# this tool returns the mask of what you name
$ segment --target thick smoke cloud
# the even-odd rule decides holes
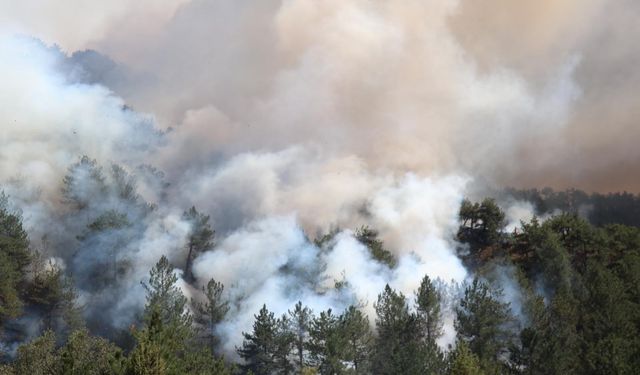
[[[317,311],[357,303],[371,315],[374,299],[387,282],[410,297],[423,275],[460,282],[468,277],[453,244],[459,201],[490,184],[575,186],[588,189],[637,189],[629,173],[638,157],[634,91],[639,79],[632,62],[638,59],[628,43],[639,29],[632,22],[640,7],[633,2],[577,1],[431,1],[223,1],[115,1],[86,9],[74,1],[55,2],[56,12],[31,13],[29,5],[0,5],[0,144],[0,182],[24,218],[33,243],[48,256],[58,258],[79,283],[82,300],[115,328],[125,328],[145,304],[141,282],[160,255],[168,255],[179,274],[185,263],[185,246],[190,227],[180,214],[192,205],[209,215],[218,234],[216,248],[199,256],[193,268],[199,285],[212,277],[224,283],[232,306],[231,319],[219,328],[230,352],[262,304],[281,314],[300,299]],[[374,227],[399,261],[393,270],[373,260],[351,231],[365,224]],[[80,211],[69,204],[62,183],[65,174],[74,177],[71,194],[87,202]],[[529,216],[532,208],[515,201],[507,211],[512,225]],[[97,283],[91,270],[112,261],[113,273]],[[308,239],[337,228],[335,238],[320,247]],[[444,345],[454,336],[451,310],[447,309]],[[84,154],[97,161],[69,169]],[[87,225],[106,222],[110,225],[97,232]],[[185,294],[197,296],[197,291],[184,283]],[[604,20],[604,4],[613,16]],[[11,34],[30,35],[44,42]]]

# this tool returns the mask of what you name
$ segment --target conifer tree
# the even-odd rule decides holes
[[[27,272],[27,268],[31,261],[31,254],[29,250],[29,243],[27,234],[22,225],[22,218],[16,213],[12,213],[8,206],[8,197],[2,192],[0,192],[0,309],[0,333],[6,320],[17,317],[20,313],[24,304],[20,296],[21,292],[21,288]]]
[[[378,237],[378,232],[366,226],[364,226],[356,231],[355,236],[357,240],[367,247],[374,259],[391,268],[395,268],[397,261],[391,252],[384,248],[384,244]]]
[[[120,350],[116,346],[105,339],[98,337],[91,336],[86,329],[81,329],[73,332],[69,337],[66,343],[60,350],[62,373],[66,375],[90,375],[119,374],[124,370],[123,361],[123,357]]]
[[[218,344],[218,339],[215,331],[216,327],[225,317],[229,309],[229,305],[228,301],[224,300],[222,295],[225,287],[221,283],[211,279],[202,289],[204,295],[206,299],[203,303],[192,300],[192,304],[194,308],[195,316],[194,318],[195,322],[205,327],[210,349],[214,352]]]
[[[373,343],[373,336],[371,332],[368,318],[359,310],[355,306],[350,305],[339,318],[337,334],[341,337],[341,343],[344,347],[342,350],[343,355],[342,360],[349,363],[355,374],[367,374],[370,368],[370,363],[371,347]]]
[[[498,360],[506,354],[510,345],[511,335],[506,326],[511,321],[509,304],[500,302],[501,290],[491,290],[487,285],[476,278],[466,288],[459,305],[456,309],[456,319],[455,324],[458,340],[466,343],[471,351],[478,356],[482,367],[485,372],[497,372],[501,365]]]
[[[372,374],[424,374],[424,367],[423,346],[420,337],[420,328],[419,321],[416,315],[410,313],[405,297],[402,293],[397,292],[386,285],[385,289],[378,297],[377,303],[374,305],[377,317],[376,321],[377,333],[373,354],[372,365]]]
[[[317,369],[320,374],[341,374],[344,370],[344,366],[342,360],[342,356],[344,353],[344,343],[340,335],[338,323],[338,318],[333,314],[331,309],[322,312],[311,321],[309,331],[310,337],[308,345],[311,363]]]
[[[187,300],[176,284],[178,279],[171,265],[166,257],[162,256],[150,272],[148,283],[142,283],[147,292],[146,300],[147,300],[143,316],[145,325],[142,331],[136,336],[139,348],[141,363],[147,361],[155,367],[161,368],[168,374],[180,374],[185,372],[185,360],[195,334],[192,324],[192,317],[186,307]],[[155,360],[159,353],[161,360]]]
[[[297,357],[297,364],[299,371],[306,366],[305,353],[306,342],[308,338],[309,325],[313,317],[312,311],[307,307],[302,305],[301,300],[295,305],[294,309],[289,311],[289,317],[291,324],[291,330],[295,337],[295,340],[294,344]]]
[[[13,370],[17,375],[28,374],[60,374],[62,369],[59,355],[56,350],[56,336],[53,331],[47,330],[39,337],[26,344],[22,345],[18,348],[17,356],[13,364]]]
[[[428,342],[433,342],[441,336],[443,324],[441,310],[441,297],[435,286],[427,275],[425,275],[421,282],[420,286],[416,293],[416,308],[417,314],[420,320],[425,340]]]
[[[215,233],[212,229],[209,223],[210,217],[199,212],[195,207],[191,207],[189,210],[183,213],[183,219],[191,225],[187,246],[187,254],[184,277],[190,283],[194,281],[193,268],[193,261],[199,254],[212,248]]]
[[[281,318],[276,321],[275,341],[274,364],[274,368],[276,373],[284,375],[288,375],[293,373],[295,369],[293,361],[291,359],[291,354],[294,348],[296,337],[296,333],[291,330],[291,322],[288,316],[285,313]]]
[[[255,317],[255,321],[253,325],[253,331],[250,333],[243,332],[244,340],[242,346],[236,350],[244,362],[240,367],[246,372],[250,372],[256,375],[265,375],[270,374],[275,368],[275,355],[277,348],[276,335],[277,337],[277,321],[273,313],[269,311],[265,304]]]
[[[479,359],[469,348],[465,341],[458,341],[455,348],[450,355],[449,375],[484,375],[485,373],[481,368]]]

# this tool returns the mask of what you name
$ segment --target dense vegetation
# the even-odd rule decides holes
[[[492,198],[475,203],[465,200],[460,209],[459,254],[475,277],[463,285],[451,285],[425,276],[414,296],[406,296],[387,285],[375,301],[375,316],[367,317],[356,304],[342,311],[312,311],[301,301],[280,317],[269,310],[269,301],[256,313],[252,331],[237,333],[245,339],[237,349],[238,361],[220,356],[220,339],[215,328],[228,314],[230,303],[223,298],[224,285],[211,279],[202,289],[205,301],[189,301],[178,286],[179,279],[166,256],[160,257],[145,283],[146,304],[140,320],[118,338],[105,339],[85,323],[72,280],[56,263],[46,262],[30,245],[19,214],[10,210],[7,196],[0,196],[0,325],[4,343],[20,341],[16,323],[29,311],[36,311],[45,320],[43,332],[14,350],[5,345],[4,365],[0,365],[0,374],[373,374],[634,374],[640,366],[640,231],[636,226],[640,219],[635,213],[638,197],[628,194],[590,196],[574,191],[557,193],[548,191],[510,191],[512,195],[532,201],[541,215],[555,210],[555,215],[543,221],[534,218],[512,233],[504,233],[504,214]],[[193,223],[182,277],[186,283],[193,283],[192,262],[196,255],[214,247],[214,232],[205,216],[192,207],[184,213],[184,219]],[[135,225],[117,211],[107,210],[89,225],[79,241],[86,241],[105,228],[119,230]],[[354,235],[382,263],[394,268],[395,260],[374,230],[363,226]],[[455,344],[443,349],[439,344],[446,314],[453,316],[456,333]],[[141,214],[154,208],[137,202],[120,170],[114,169],[113,174],[123,182],[119,195],[132,203]],[[67,204],[80,208],[91,203],[73,192],[73,173],[65,179]],[[92,161],[84,159],[74,167],[93,171],[99,190],[108,188]],[[108,277],[117,278],[121,265],[114,257]],[[591,205],[590,222],[577,215],[583,205]],[[319,245],[334,234],[329,234],[315,241]]]

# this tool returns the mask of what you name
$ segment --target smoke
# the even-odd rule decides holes
[[[551,184],[560,187],[577,183],[586,188],[632,188],[626,166],[638,158],[635,132],[628,132],[636,107],[629,98],[638,76],[633,67],[634,52],[621,39],[639,6],[626,0],[612,7],[617,21],[600,22],[602,1],[522,3],[488,0],[479,5],[470,1],[228,1],[115,1],[87,8],[74,1],[43,3],[58,10],[45,20],[25,6],[0,6],[0,183],[22,215],[34,246],[63,263],[76,282],[90,318],[119,330],[135,320],[145,302],[141,284],[160,255],[167,255],[179,274],[186,260],[185,246],[191,225],[180,216],[191,205],[210,216],[218,245],[195,260],[194,271],[198,286],[213,278],[224,283],[231,306],[230,319],[219,327],[227,352],[231,352],[263,303],[282,314],[300,299],[316,311],[358,304],[372,317],[374,300],[387,283],[410,297],[424,275],[462,283],[468,275],[456,253],[457,209],[463,197],[493,185]],[[365,224],[375,228],[398,261],[394,269],[380,263],[355,239],[352,230]],[[531,216],[532,207],[515,202],[507,211],[511,225]],[[613,71],[621,71],[620,93],[602,82]],[[318,247],[309,236],[339,230],[330,242]],[[440,344],[451,343],[454,333],[451,309],[446,309],[446,337]],[[615,62],[595,52],[605,39]],[[612,130],[602,137],[599,126],[610,121]],[[192,286],[183,284],[186,295],[198,293]]]

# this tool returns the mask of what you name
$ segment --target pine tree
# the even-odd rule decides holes
[[[392,253],[385,249],[382,241],[378,237],[378,232],[366,226],[364,226],[356,231],[355,236],[357,240],[368,248],[373,258],[381,263],[386,265],[392,269],[396,266],[397,262]]]
[[[187,246],[187,254],[184,277],[187,282],[194,282],[193,268],[193,261],[199,254],[213,248],[213,241],[215,233],[211,228],[209,221],[210,217],[197,211],[195,207],[191,207],[188,211],[184,212],[183,219],[191,225]]]
[[[375,342],[372,363],[372,374],[422,374],[424,370],[423,344],[420,338],[420,328],[419,321],[416,315],[410,313],[404,295],[392,289],[387,285],[374,306],[377,314],[376,324],[378,335]]]
[[[472,203],[466,199],[463,201],[459,211],[459,217],[461,224],[458,233],[458,239],[462,242],[469,243],[474,250],[479,248],[496,244],[502,235],[502,231],[505,225],[505,213],[499,208],[494,199],[486,198],[480,203]]]
[[[295,337],[295,342],[294,342],[297,358],[297,363],[299,371],[306,366],[305,353],[306,342],[308,338],[309,325],[313,317],[312,311],[307,307],[303,307],[302,302],[300,301],[295,305],[294,309],[289,311],[289,315],[291,324],[291,329]]]
[[[26,344],[20,346],[17,353],[17,356],[13,364],[13,368],[16,374],[31,374],[35,375],[44,374],[60,374],[62,369],[60,358],[56,350],[56,337],[53,331],[48,330],[43,333],[43,335]]]
[[[339,374],[343,373],[344,369],[342,358],[345,348],[344,342],[340,334],[340,328],[338,324],[338,318],[333,314],[331,308],[326,311],[323,311],[311,321],[309,331],[310,338],[307,346],[310,354],[310,361],[313,366],[318,369],[319,373],[324,375]]]
[[[237,348],[237,352],[244,361],[241,367],[245,372],[251,372],[255,375],[269,375],[275,368],[275,353],[277,349],[277,344],[276,340],[277,332],[277,321],[271,311],[270,313],[264,304],[258,315],[255,315],[255,320],[252,333],[247,333],[243,332],[244,340],[241,348]]]
[[[80,329],[72,333],[66,343],[60,350],[62,373],[66,375],[89,375],[118,374],[123,367],[122,361],[123,359],[121,352],[115,345],[102,338],[91,336],[86,329]]]
[[[154,368],[162,369],[168,374],[182,374],[186,365],[185,360],[190,349],[195,334],[192,324],[192,317],[186,307],[187,300],[176,284],[178,278],[166,257],[162,256],[150,272],[150,276],[147,284],[142,283],[147,292],[147,301],[143,316],[145,325],[142,331],[136,336],[139,348],[141,362],[150,361]],[[156,360],[159,351],[162,360]]]
[[[373,343],[373,336],[371,332],[368,318],[354,306],[350,305],[338,319],[338,328],[337,333],[341,338],[340,343],[344,345],[342,361],[349,363],[349,367],[353,368],[355,374],[364,374],[368,373],[370,366],[369,360],[371,353],[371,347]]]
[[[482,375],[486,373],[481,368],[479,359],[469,348],[467,344],[463,341],[458,341],[454,350],[451,352],[449,361],[450,361],[449,375]]]
[[[423,355],[425,371],[434,374],[441,373],[445,370],[444,354],[435,341],[442,335],[443,323],[441,309],[441,297],[440,293],[427,275],[425,275],[415,296],[416,302],[416,313],[420,327],[423,343]]]
[[[435,342],[442,334],[442,328],[443,326],[441,310],[441,296],[435,286],[427,275],[425,275],[416,294],[416,310],[424,333],[424,339],[428,342]]]
[[[455,326],[457,331],[458,341],[465,341],[473,353],[478,356],[483,370],[487,372],[495,372],[500,366],[499,359],[505,356],[510,345],[511,336],[506,325],[511,321],[509,304],[500,302],[501,290],[491,290],[487,285],[476,278],[464,291],[464,296],[456,310],[456,317]]]
[[[296,339],[296,333],[292,332],[290,328],[292,323],[286,314],[276,321],[275,341],[274,364],[274,368],[276,373],[284,375],[288,375],[293,373],[295,368],[291,359],[291,355]]]
[[[134,333],[136,340],[136,345],[129,357],[128,373],[132,375],[164,375],[169,374],[167,363],[167,358],[172,361],[175,361],[164,346],[162,340],[166,337],[163,333],[163,325],[160,313],[157,309],[151,311],[147,322],[143,330]]]
[[[72,280],[66,276],[60,267],[50,262],[41,268],[35,270],[34,278],[29,288],[28,295],[28,301],[32,307],[41,313],[44,318],[44,324],[46,329],[52,329],[59,333],[67,334],[76,329],[83,327],[84,323],[82,316],[82,309],[77,303],[77,293]]]
[[[222,295],[224,290],[222,283],[217,282],[212,278],[202,290],[206,300],[205,302],[199,302],[192,300],[192,304],[194,308],[195,316],[194,318],[195,322],[205,327],[208,340],[211,351],[215,351],[219,342],[215,330],[217,326],[224,318],[229,310],[229,303],[223,299]]]
[[[0,310],[0,333],[6,320],[17,317],[21,312],[23,306],[23,302],[20,297],[22,285],[26,275],[28,266],[31,262],[31,256],[27,234],[22,225],[22,218],[16,213],[12,213],[8,207],[8,197],[2,192],[0,192],[0,276]]]

